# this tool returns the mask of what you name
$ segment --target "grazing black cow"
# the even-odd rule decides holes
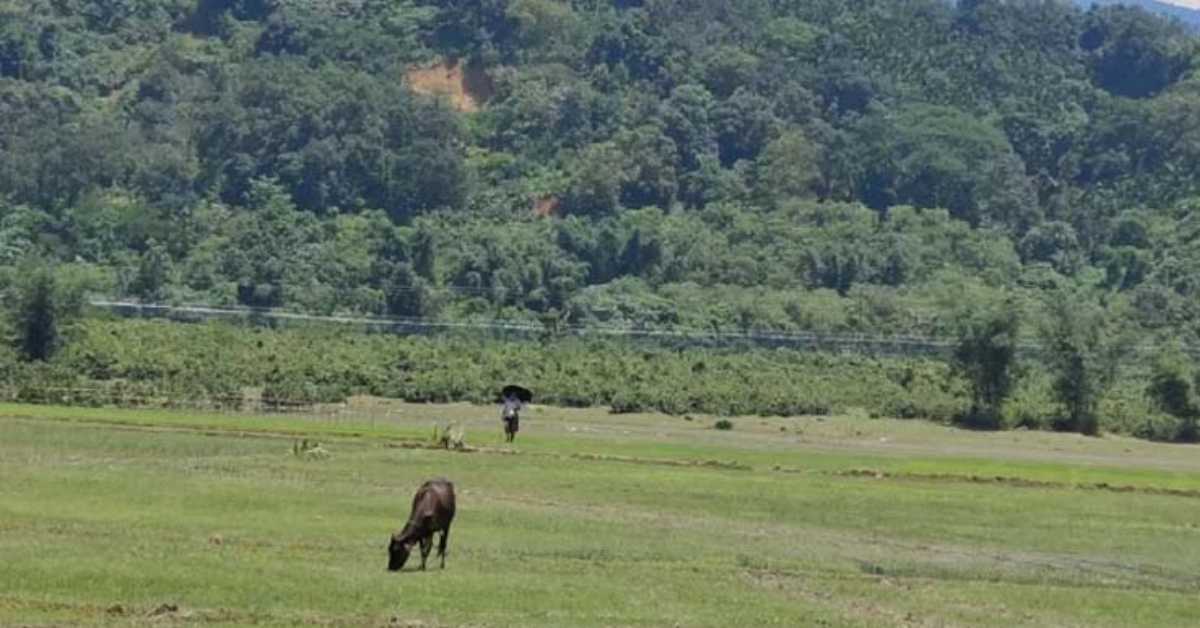
[[[438,478],[425,481],[415,494],[409,519],[401,531],[392,535],[389,546],[389,571],[398,571],[403,567],[409,556],[412,545],[419,543],[421,551],[421,569],[425,570],[427,558],[431,550],[434,533],[440,531],[441,535],[438,550],[442,568],[444,569],[448,535],[451,523],[455,515],[456,503],[453,483],[443,478]]]

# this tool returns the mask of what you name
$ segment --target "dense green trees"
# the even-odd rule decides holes
[[[387,209],[399,223],[408,220],[414,213],[440,207],[461,206],[466,192],[462,157],[455,147],[459,131],[451,112],[436,104],[416,102],[399,82],[385,82],[363,73],[327,66],[316,72],[295,61],[279,59],[253,64],[237,75],[228,78],[229,92],[214,94],[217,101],[205,114],[204,129],[197,140],[199,160],[208,165],[201,174],[201,184],[213,184],[230,203],[246,202],[253,178],[267,176],[278,178],[300,209],[319,214],[370,207]]]
[[[1047,305],[1048,317],[1040,333],[1052,379],[1055,398],[1063,406],[1064,414],[1057,427],[1092,435],[1098,434],[1100,428],[1099,403],[1106,390],[1116,377],[1120,363],[1130,348],[1129,338],[1121,334],[1110,314],[1080,298],[1079,294],[1067,293],[1053,296]]]
[[[98,292],[153,301],[180,300],[409,317],[543,320],[704,329],[770,329],[954,335],[962,293],[984,301],[1004,295],[1025,303],[1067,289],[1108,313],[1121,333],[1200,343],[1200,234],[1195,211],[1200,192],[1200,87],[1197,40],[1181,27],[1139,10],[1107,6],[1084,10],[1065,2],[892,0],[786,2],[695,0],[375,0],[308,2],[158,0],[0,2],[0,268],[33,256],[88,268]],[[410,67],[455,59],[479,111],[423,92]],[[1055,319],[1038,308],[1026,308],[1025,341]],[[1072,420],[1085,420],[1091,406],[1084,402]]]
[[[862,158],[865,170],[859,192],[864,201],[882,211],[898,203],[949,209],[953,216],[975,226],[985,224],[1006,226],[1018,234],[1037,222],[1037,208],[1031,185],[1020,162],[1000,129],[953,108],[926,106],[918,106],[895,112],[880,112],[865,121],[862,135],[866,141]]]
[[[1180,29],[1143,11],[1123,6],[1117,6],[1104,10],[1091,12],[1085,21],[1080,44],[1089,55],[1095,80],[1101,87],[1115,94],[1136,98],[1151,96],[1175,82],[1189,66],[1193,46],[1184,39]]]
[[[1146,393],[1161,411],[1180,420],[1174,437],[1178,440],[1192,442],[1200,440],[1200,397],[1196,396],[1200,388],[1200,371],[1194,367],[1186,354],[1177,347],[1172,347],[1155,357]]]
[[[67,271],[53,267],[43,260],[24,259],[19,266],[0,275],[0,292],[6,305],[2,313],[11,343],[21,357],[27,360],[42,362],[50,359],[61,347],[65,331],[79,315],[83,304],[81,278]]]
[[[959,339],[953,354],[955,364],[969,382],[972,402],[965,423],[977,427],[995,428],[1001,426],[1001,407],[1014,386],[1019,333],[1020,315],[1013,302],[978,306],[978,311],[968,311],[960,315]]]

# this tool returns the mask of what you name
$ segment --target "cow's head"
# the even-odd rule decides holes
[[[390,540],[389,547],[389,556],[388,571],[399,571],[405,564],[409,556],[412,544],[404,542],[400,540],[400,535],[393,535]]]

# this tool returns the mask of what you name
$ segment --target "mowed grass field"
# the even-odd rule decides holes
[[[522,415],[522,432],[514,446],[503,445],[495,407],[389,404],[343,415],[257,416],[0,405],[0,626],[47,625],[722,626],[1196,626],[1200,620],[1200,449],[1120,439],[1020,432],[978,434],[923,423],[853,418],[734,419],[733,431],[713,430],[713,417],[683,418],[536,407]],[[419,482],[441,474],[457,483],[458,502],[446,570],[385,572],[387,535],[402,526]],[[423,448],[435,424],[464,424],[469,453]],[[311,461],[291,454],[297,438],[318,439],[331,456]]]

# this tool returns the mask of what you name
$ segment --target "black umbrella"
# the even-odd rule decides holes
[[[531,403],[533,396],[530,390],[520,386],[514,385],[506,385],[501,392],[501,400],[509,398],[515,398],[519,400],[523,403]]]

